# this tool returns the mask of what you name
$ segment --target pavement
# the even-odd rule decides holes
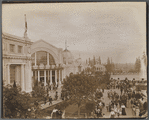
[[[46,104],[41,104],[41,108],[40,106],[41,109],[45,109],[52,106],[57,104],[61,102],[62,102],[61,97],[61,91],[62,87],[61,89],[62,85],[59,85],[58,90],[57,88],[56,92],[55,90],[51,90],[49,93],[49,96],[53,97],[52,98],[52,104],[48,104],[51,102],[47,102]],[[59,99],[55,100],[55,95],[57,90],[58,94],[58,98]]]
[[[105,115],[104,118],[109,118],[110,116],[110,112],[107,111],[106,107],[109,103],[111,101],[108,97],[108,91],[110,91],[111,89],[110,90],[104,90],[103,97],[101,98],[104,103],[105,103],[105,107],[102,109],[104,110],[102,110]],[[66,116],[73,117],[73,115],[77,110],[77,106],[72,105],[72,106],[71,108],[71,104],[69,107],[65,109],[66,113],[65,112]],[[58,94],[58,100],[54,100],[52,101],[52,105],[49,105],[49,102],[45,103],[47,104],[42,104],[41,107],[41,109],[44,109],[57,104],[63,101],[60,99],[60,94]],[[126,115],[124,116],[120,115],[119,118],[133,118],[136,116],[133,116],[132,111],[133,110],[129,107],[127,108],[126,109]],[[51,91],[50,94],[53,99],[55,95],[55,91]],[[116,89],[112,89],[113,92],[114,91],[116,91],[120,96],[120,90]],[[61,86],[58,90],[58,93],[60,93]]]
[[[105,118],[109,118],[110,116],[110,112],[107,111],[106,107],[109,103],[111,101],[108,97],[108,93],[107,95],[108,91],[110,91],[111,90],[110,88],[110,90],[106,90],[104,91],[102,99],[105,104],[105,106],[102,111],[103,111],[104,115],[105,113]],[[130,118],[134,117],[132,118],[136,117],[132,114],[132,110],[130,106],[130,102],[128,102],[129,106],[128,104],[129,107],[125,108],[126,110],[126,115],[125,116],[121,115],[120,114],[119,118]],[[111,91],[116,91],[116,94],[117,92],[120,96],[120,90],[116,89],[111,89],[113,90]]]

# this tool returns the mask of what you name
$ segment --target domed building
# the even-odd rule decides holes
[[[73,58],[74,60],[73,56],[69,50],[65,49],[63,52],[63,63],[66,64],[72,64],[73,62]]]
[[[81,58],[79,58],[75,60],[74,59],[73,55],[72,55],[71,51],[69,51],[66,47],[62,54],[63,56],[63,62],[64,74],[67,76],[69,76],[70,73],[77,74],[75,73],[80,73],[81,71],[81,67],[80,69],[81,65]]]

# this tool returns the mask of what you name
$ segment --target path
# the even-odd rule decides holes
[[[102,111],[104,111],[102,112],[106,115],[104,116],[109,118],[110,116],[110,112],[107,112],[106,105],[108,105],[111,100],[109,99],[107,94],[108,92],[109,91],[111,90],[111,89],[109,90],[106,90],[104,91],[102,99],[105,104],[105,106]],[[129,107],[127,108],[126,109],[126,116],[124,116],[120,115],[120,118],[126,117],[124,118],[128,117],[126,118],[135,117],[134,115],[133,117],[132,111],[130,107]],[[112,91],[116,91],[116,94],[117,92],[120,96],[120,90],[116,89],[112,89],[112,90]],[[129,102],[129,104],[130,104],[130,103]]]
[[[41,107],[39,108],[44,109],[50,107],[59,103],[62,102],[61,97],[61,88],[62,90],[61,86],[63,85],[59,86],[57,90],[56,90],[57,91],[51,90],[49,93],[49,96],[51,96],[53,101],[52,102],[52,106],[50,103],[50,106],[48,101],[46,104],[41,104]],[[55,98],[56,91],[58,92],[58,99],[56,100],[54,100]]]

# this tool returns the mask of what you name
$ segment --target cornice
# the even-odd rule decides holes
[[[28,60],[32,60],[32,58],[27,56],[3,56],[3,59],[15,59]]]
[[[30,44],[30,46],[33,42],[30,41],[30,39],[26,39],[22,37],[20,37],[6,33],[2,33],[2,38],[5,39],[13,41],[20,42],[26,44]]]

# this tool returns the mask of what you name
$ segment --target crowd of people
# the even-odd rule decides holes
[[[140,99],[144,99],[144,98],[141,93],[140,91],[137,91],[131,87],[135,85],[134,79],[131,81],[132,85],[130,85],[130,81],[126,78],[125,80],[121,81],[119,79],[117,80],[118,81],[114,80],[109,84],[108,88],[111,89],[118,89],[120,92],[120,94],[119,94],[115,91],[110,90],[108,93],[108,97],[110,100],[110,102],[107,106],[107,111],[110,112],[110,117],[112,118],[119,117],[121,115],[126,115],[126,111],[125,108],[131,108],[132,110],[132,112],[133,116],[140,117],[144,115],[147,111],[147,108],[145,107],[147,103],[146,101],[144,104],[142,104],[140,103]]]
[[[134,89],[135,84],[135,80],[130,81],[126,78],[125,80],[119,80],[121,79],[116,80],[112,79],[109,85],[107,85],[107,90],[108,90],[107,94],[107,98],[108,98],[110,102],[109,103],[105,105],[105,104],[101,99],[96,102],[96,104],[95,108],[93,112],[91,112],[91,118],[119,118],[122,116],[127,116],[127,114],[126,109],[128,108],[132,110],[132,116],[130,117],[139,117],[147,115],[147,101],[142,104],[140,101],[140,99],[144,100],[144,96],[143,96],[140,91],[136,91],[136,89]],[[62,111],[61,111],[57,109],[53,109],[51,116],[53,118],[58,118],[58,119],[62,118]],[[64,100],[69,99],[69,92],[68,94],[65,90],[61,91],[61,96],[59,96],[62,100]],[[105,108],[105,106],[108,114],[109,112],[109,117],[105,116],[106,113],[103,113],[103,108]],[[54,100],[56,100],[58,99],[58,93],[59,92],[55,91],[55,96]],[[53,100],[51,96],[49,98],[49,105],[52,105],[52,102]],[[104,93],[104,88],[100,89],[100,92]]]

